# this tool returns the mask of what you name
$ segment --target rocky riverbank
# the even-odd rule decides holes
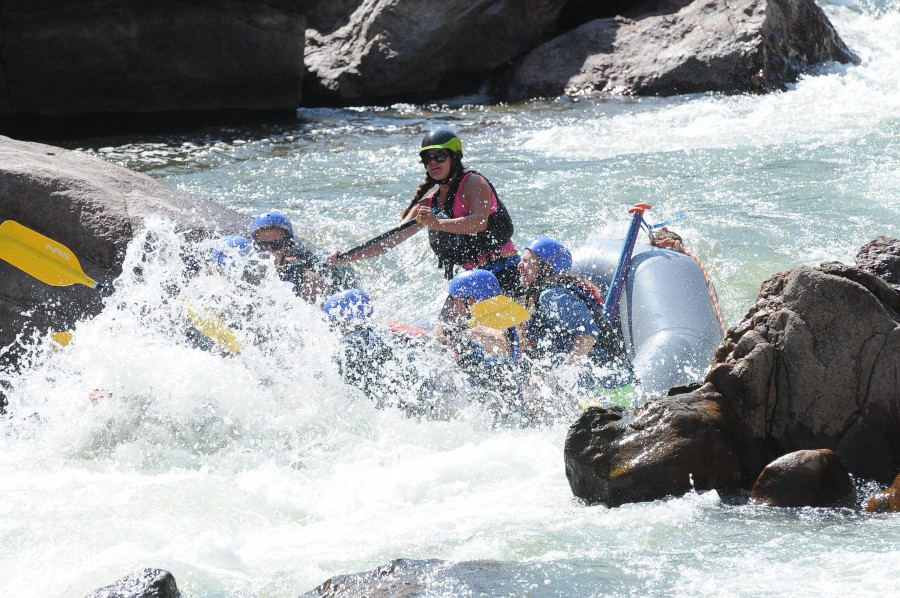
[[[152,9],[136,3],[67,3],[56,0],[11,0],[0,7],[0,133],[19,137],[61,137],[124,130],[153,130],[172,122],[184,127],[280,114],[292,118],[297,107],[323,105],[382,105],[394,102],[425,102],[478,91],[502,102],[561,95],[666,95],[709,92],[760,93],[783,89],[801,74],[825,62],[857,63],[857,59],[813,0],[743,0],[725,5],[686,0],[626,1],[587,6],[583,0],[527,0],[521,3],[452,0],[427,6],[390,0],[359,0],[343,2],[280,0],[261,3],[238,0],[154,4]]]

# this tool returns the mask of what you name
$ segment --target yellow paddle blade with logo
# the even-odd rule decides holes
[[[529,319],[530,315],[528,311],[510,298],[502,295],[474,303],[470,308],[471,318],[468,322],[469,327],[480,325],[502,330],[515,326]]]
[[[205,336],[213,341],[222,349],[232,354],[236,354],[241,351],[242,346],[231,329],[217,316],[208,310],[202,308],[198,309],[192,306],[188,308],[188,317],[192,325]]]
[[[76,256],[64,245],[16,222],[8,220],[0,224],[0,258],[47,284],[54,286],[66,286],[74,284],[82,284],[92,288],[96,288],[96,282],[84,273]]]

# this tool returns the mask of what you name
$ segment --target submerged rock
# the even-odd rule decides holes
[[[851,508],[855,506],[855,493],[852,481],[840,458],[832,451],[823,449],[796,451],[783,456],[766,466],[758,478],[751,492],[751,501],[760,504],[777,507],[846,507]]]
[[[729,331],[701,388],[688,393],[652,400],[627,421],[588,411],[571,427],[565,450],[565,466],[574,495],[587,501],[615,505],[685,493],[687,475],[691,474],[697,488],[748,489],[769,461],[795,451],[826,449],[833,451],[849,472],[858,477],[889,481],[900,471],[900,309],[900,294],[880,278],[861,268],[837,264],[824,264],[818,269],[800,266],[765,280],[758,300],[742,322]],[[900,240],[883,238],[877,245],[889,256],[896,255]],[[866,263],[883,262],[871,253],[872,244],[865,253]]]
[[[91,592],[86,598],[179,598],[181,594],[178,590],[174,576],[169,572],[161,569],[146,568],[138,572],[122,578],[110,585]]]
[[[567,94],[663,95],[710,92],[737,93],[760,93],[781,89],[816,65],[828,62],[857,63],[860,59],[848,49],[814,0],[742,0],[726,3],[712,3],[699,0],[673,0],[642,5],[617,17],[594,20],[549,41],[528,54],[500,87],[498,95],[510,99]]]
[[[420,596],[451,595],[479,595],[488,596],[509,594],[510,590],[504,587],[507,581],[516,590],[520,589],[521,578],[517,576],[513,582],[501,563],[492,561],[471,561],[456,563],[434,559],[424,560],[398,559],[367,572],[336,576],[326,581],[312,591],[303,594],[301,598],[354,598],[362,596],[389,596],[411,598]]]

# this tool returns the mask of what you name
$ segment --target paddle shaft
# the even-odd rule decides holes
[[[642,203],[634,206],[629,211],[632,215],[632,219],[614,275],[605,300],[602,312],[608,323],[612,323],[618,315],[618,306],[626,277],[631,265],[632,254],[640,228],[643,212],[650,209],[651,205]]]
[[[375,245],[384,241],[395,234],[409,228],[417,223],[415,219],[411,219],[393,228],[362,244],[352,248],[340,254],[338,259],[349,259],[361,252]]]

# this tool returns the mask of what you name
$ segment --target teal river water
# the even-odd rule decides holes
[[[563,472],[562,447],[569,419],[534,430],[493,429],[476,409],[461,408],[458,418],[445,422],[409,420],[393,410],[377,410],[341,382],[331,358],[336,343],[314,308],[301,304],[272,279],[241,296],[220,280],[181,281],[178,238],[166,222],[147,222],[159,249],[149,259],[132,246],[125,266],[143,261],[144,279],[123,276],[102,315],[75,328],[75,343],[64,351],[38,350],[22,373],[0,373],[9,385],[13,415],[0,421],[0,586],[16,596],[80,596],[144,565],[172,570],[185,596],[296,596],[335,574],[366,570],[396,558],[497,561],[499,570],[486,595],[571,596],[606,595],[875,595],[893,592],[900,563],[900,518],[818,510],[778,511],[731,503],[712,491],[615,509],[583,506],[572,498]],[[178,135],[80,140],[72,146],[252,215],[272,208],[293,218],[297,234],[325,249],[347,248],[393,226],[423,173],[415,152],[423,129],[440,124],[453,126],[464,140],[467,162],[489,176],[514,215],[519,245],[538,235],[552,235],[576,247],[598,238],[624,236],[628,207],[639,200],[652,204],[651,222],[688,214],[675,227],[714,281],[727,324],[735,325],[754,302],[763,279],[795,265],[835,260],[852,263],[859,246],[880,234],[900,234],[900,4],[885,1],[820,3],[848,45],[863,58],[860,66],[827,65],[782,93],[749,97],[693,96],[663,99],[546,101],[492,107],[473,96],[430,106],[299,110],[296,122],[194,131]],[[423,237],[357,269],[382,319],[413,319],[438,305],[445,287]],[[233,359],[186,348],[170,331],[190,301],[248,312],[261,341]],[[479,583],[464,580],[436,583],[429,595],[477,595]],[[182,285],[181,304],[167,299],[160,286]],[[112,395],[92,406],[87,395],[96,387]]]

